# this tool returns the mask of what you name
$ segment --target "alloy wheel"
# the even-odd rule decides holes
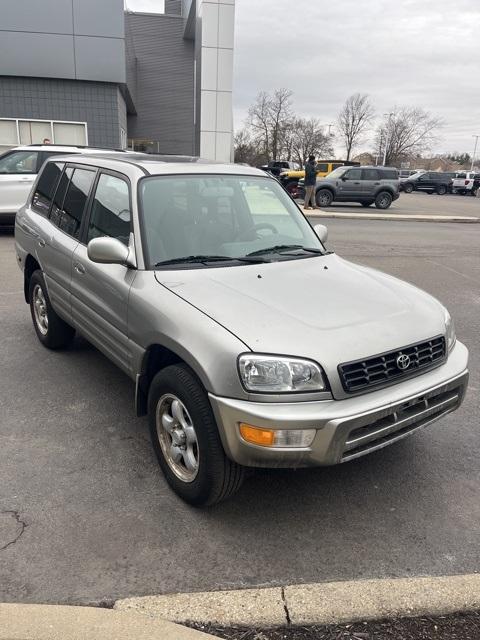
[[[38,329],[44,337],[48,332],[48,323],[49,325],[47,306],[44,293],[40,285],[36,284],[33,290],[33,308],[35,321]]]
[[[158,401],[156,412],[156,427],[159,443],[165,460],[172,471],[180,480],[186,483],[193,482],[198,474],[199,466],[199,450],[196,432],[191,418],[183,402],[173,394],[165,394]]]

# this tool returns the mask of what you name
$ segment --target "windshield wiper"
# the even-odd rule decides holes
[[[217,255],[190,255],[192,256],[179,257],[158,262],[153,266],[156,268],[169,265],[182,264],[191,264],[200,263],[198,264],[213,262],[223,262],[242,261],[250,263],[255,263],[264,262],[266,261],[259,258],[255,259],[251,259],[247,256],[243,257],[237,257]]]
[[[267,253],[283,253],[284,251],[295,250],[302,250],[306,252],[316,254],[322,255],[325,253],[321,249],[313,248],[308,248],[301,245],[278,245],[266,248],[257,250],[246,255],[248,256],[256,256],[261,255]],[[294,253],[289,255],[295,255]]]

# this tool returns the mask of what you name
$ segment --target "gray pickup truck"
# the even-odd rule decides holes
[[[187,158],[90,154],[48,159],[16,218],[15,235],[17,262],[23,271],[25,300],[30,306],[34,329],[42,345],[53,350],[67,347],[78,331],[116,364],[135,382],[135,402],[138,415],[148,414],[152,444],[169,485],[186,501],[195,505],[214,504],[239,488],[247,467],[297,467],[344,463],[403,439],[459,407],[468,385],[467,348],[457,340],[450,314],[436,299],[411,285],[374,270],[348,262],[325,248],[326,228],[318,224],[314,229],[276,179],[250,167],[206,163]]]

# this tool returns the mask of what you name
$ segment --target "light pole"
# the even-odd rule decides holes
[[[475,140],[475,145],[472,160],[471,167],[471,171],[473,171],[475,161],[478,142],[480,135],[475,135],[471,136],[474,137],[476,141]]]
[[[328,126],[328,136],[330,137],[332,135],[331,132],[331,128],[335,125],[331,124],[327,124],[326,126]]]
[[[383,162],[383,166],[387,165],[386,164],[387,152],[389,140],[389,134],[390,130],[391,118],[394,114],[395,113],[390,113],[388,114],[384,114],[384,116],[388,116],[388,120],[387,129],[385,137],[385,145]]]

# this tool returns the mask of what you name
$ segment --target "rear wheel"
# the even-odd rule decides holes
[[[322,208],[322,207],[326,207],[330,206],[333,200],[333,196],[332,192],[328,189],[320,189],[316,194],[316,201],[318,206]]]
[[[49,299],[43,275],[40,270],[36,270],[31,276],[29,284],[29,296],[31,313],[34,326],[37,336],[42,344],[46,347],[52,349],[60,349],[66,347],[72,340],[75,333],[74,329],[58,316],[54,310]]]
[[[406,193],[412,193],[413,191],[413,185],[410,183],[406,183],[408,184],[405,184],[403,189],[405,192]]]
[[[439,195],[445,195],[447,192],[447,187],[444,185],[439,185],[436,190],[436,193]]]
[[[225,499],[237,491],[243,481],[245,469],[229,459],[224,452],[219,433],[208,397],[203,387],[189,367],[183,364],[169,366],[159,372],[152,381],[148,398],[148,411],[151,439],[160,466],[170,487],[186,502],[195,506],[203,506],[215,504]]]
[[[375,203],[376,208],[381,209],[388,209],[392,203],[393,199],[392,195],[389,192],[385,191],[381,192],[376,196]]]

